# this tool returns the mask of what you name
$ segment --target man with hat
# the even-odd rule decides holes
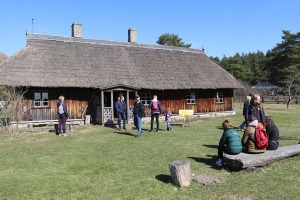
[[[141,96],[137,95],[135,97],[135,102],[133,110],[134,120],[134,124],[138,131],[136,136],[135,137],[137,138],[141,136],[142,132],[142,118],[146,116],[145,113],[145,108],[144,104],[140,101],[140,97]]]

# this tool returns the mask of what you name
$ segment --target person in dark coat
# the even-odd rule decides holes
[[[268,136],[269,140],[269,144],[268,145],[267,150],[276,150],[278,148],[279,144],[279,131],[273,120],[274,119],[270,116],[267,116],[266,119],[266,132]]]
[[[222,159],[223,161],[223,152],[227,153],[228,154],[234,154],[232,155],[239,154],[242,150],[242,145],[240,137],[237,131],[232,124],[232,123],[227,120],[225,120],[222,124],[224,131],[221,138],[219,142],[218,151],[218,158],[219,158],[216,164],[221,167],[223,164]]]
[[[134,124],[138,131],[136,136],[134,137],[139,138],[141,136],[142,132],[142,118],[146,116],[145,112],[145,108],[144,104],[140,101],[140,96],[138,95],[136,95],[136,98],[133,110],[134,120]]]
[[[264,109],[262,105],[260,95],[258,94],[254,94],[251,99],[250,104],[248,108],[248,117],[253,116],[258,120],[258,123],[260,123],[265,126],[265,114]]]
[[[58,123],[58,130],[59,136],[67,136],[66,131],[66,123],[67,119],[69,116],[68,111],[67,113],[67,108],[64,102],[64,96],[59,96],[59,100],[57,104]]]
[[[159,116],[160,116],[162,112],[161,105],[159,100],[157,100],[157,95],[154,95],[152,100],[150,101],[149,106],[149,107],[151,111],[151,125],[150,132],[154,131],[153,130],[153,126],[154,120],[155,117],[157,127],[156,132],[159,132]]]
[[[117,101],[115,106],[118,113],[118,122],[119,130],[121,130],[121,120],[123,120],[123,129],[126,130],[126,114],[127,110],[126,103],[124,100],[124,96],[121,96],[119,100]]]
[[[239,127],[240,129],[244,129],[245,125],[247,128],[248,124],[248,120],[249,116],[248,115],[248,111],[252,95],[253,94],[248,94],[250,95],[246,96],[246,101],[244,103],[243,108],[243,112],[244,120],[240,126]]]

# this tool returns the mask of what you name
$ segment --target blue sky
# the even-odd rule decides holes
[[[126,42],[128,28],[137,28],[138,43],[145,44],[155,44],[159,36],[165,33],[176,34],[186,43],[191,43],[193,48],[199,49],[204,48],[207,55],[215,57],[232,56],[236,53],[245,53],[261,51],[265,52],[281,42],[282,30],[289,30],[293,33],[300,32],[300,1],[296,0],[193,0],[108,0],[81,0],[3,0],[0,4],[0,51],[10,57],[26,46],[26,31],[43,34],[63,36],[71,36],[71,26],[73,22],[82,22],[83,38]]]

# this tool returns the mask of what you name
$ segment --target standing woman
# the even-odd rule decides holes
[[[66,123],[67,119],[69,116],[68,111],[67,113],[67,108],[64,102],[64,96],[59,96],[59,100],[57,104],[58,122],[58,128],[59,136],[67,136],[66,131]]]
[[[251,99],[248,111],[248,118],[252,117],[253,115],[258,121],[258,123],[262,123],[260,124],[265,125],[265,114],[264,109],[261,102],[261,98],[259,94],[254,94],[251,98]]]

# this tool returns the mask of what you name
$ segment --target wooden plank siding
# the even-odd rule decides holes
[[[67,106],[68,112],[70,116],[70,119],[81,119],[85,113],[91,115],[92,111],[91,105],[88,105],[91,100],[92,95],[94,94],[94,90],[90,89],[76,88],[30,88],[25,95],[25,99],[24,108],[26,111],[23,119],[27,121],[38,120],[53,120],[57,119],[57,107],[58,97],[62,94],[65,98],[65,103]],[[48,92],[49,106],[45,107],[34,107],[34,92]]]
[[[71,119],[82,119],[86,114],[91,115],[92,121],[100,123],[102,118],[101,103],[101,93],[99,89],[69,88],[30,88],[25,94],[25,98],[23,106],[24,114],[23,121],[50,120],[57,120],[57,106],[58,98],[61,94],[65,97],[65,101]],[[206,90],[201,88],[197,90],[142,90],[138,91],[138,95],[145,93],[153,95],[157,95],[161,103],[163,113],[165,113],[166,109],[170,108],[173,114],[178,114],[180,109],[190,109],[197,113],[228,111],[233,111],[233,89],[220,89],[216,90],[210,89]],[[34,107],[34,92],[48,92],[49,106],[45,107]],[[191,91],[195,92],[195,104],[187,104],[187,92]],[[129,99],[124,99],[129,102],[129,106],[131,109],[134,105],[135,97],[135,92],[129,92]],[[223,103],[216,103],[216,92],[223,92]],[[146,105],[146,115],[151,115],[150,110]],[[110,106],[114,106],[116,99],[113,99],[114,102],[109,103]],[[115,93],[111,93],[117,97],[119,90]],[[109,99],[111,100],[110,93],[108,91]],[[126,89],[122,92],[125,93]]]
[[[167,110],[165,109],[170,108],[172,113],[177,114],[180,109],[190,109],[194,111],[194,113],[215,112],[225,111],[229,111],[233,110],[233,89],[219,89],[217,90],[191,90],[195,92],[195,96],[196,100],[194,104],[187,104],[186,95],[190,90],[176,90],[157,91],[143,90],[139,91],[139,94],[146,93],[153,95],[157,95],[161,103],[163,114]],[[223,97],[224,103],[216,103],[216,92],[223,92]],[[150,116],[150,109],[146,108],[146,114]]]

